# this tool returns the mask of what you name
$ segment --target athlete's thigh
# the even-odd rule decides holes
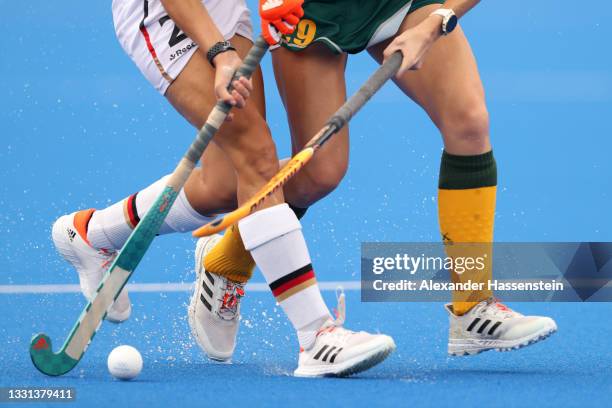
[[[284,48],[278,48],[272,52],[272,57],[275,76],[279,92],[287,113],[294,146],[294,153],[306,144],[309,139],[322,127],[327,119],[343,104],[346,97],[344,71],[346,64],[346,55],[340,55],[334,54],[321,44],[314,44],[298,52],[290,51]],[[345,136],[337,138],[335,142],[330,141],[330,144],[338,146],[346,145],[347,141]]]
[[[181,115],[187,119],[192,125],[198,129],[203,125],[216,103],[216,99],[214,91],[214,81],[215,73],[214,69],[207,60],[202,52],[195,52],[182,71],[169,87],[165,95],[169,101]],[[245,108],[234,110],[234,120],[225,123],[220,129],[214,140],[217,144],[224,141],[218,139],[239,139],[242,132],[251,124],[254,117],[260,119],[265,118],[265,107],[262,71],[258,68],[253,75],[253,90]],[[238,35],[230,39],[240,56],[244,58],[252,46],[252,41]],[[227,160],[226,155],[216,154],[220,151],[213,148],[205,152],[204,164],[211,162],[210,156],[219,156],[218,161]],[[218,163],[222,169],[230,164]]]
[[[459,116],[458,110],[473,106],[484,106],[484,92],[474,56],[462,29],[458,26],[456,30],[448,36],[438,39],[426,56],[422,68],[417,71],[409,71],[401,77],[394,80],[397,85],[418,104],[422,106],[442,132],[446,142],[448,137],[452,137],[452,129],[446,129],[454,124],[448,117]],[[400,32],[415,26],[439,6],[433,5],[424,7],[408,15],[402,24]],[[391,40],[369,48],[370,53],[377,61],[382,62],[382,52]]]
[[[159,0],[113,0],[113,19],[116,33],[120,44],[148,81],[193,125],[198,129],[203,124],[216,102],[213,90],[214,70],[204,58],[204,52],[174,24]],[[233,168],[226,155],[215,143],[210,143],[202,159],[202,170],[196,170],[185,186],[193,191],[202,191],[205,186],[217,196],[231,197],[235,202],[235,176]],[[246,37],[252,36],[250,13],[243,0],[205,0],[201,0],[224,37],[233,41],[240,54],[245,55],[252,44]],[[255,87],[248,109],[248,114],[237,115],[241,118],[249,115],[261,118],[264,111],[263,87],[261,74],[258,70],[254,78]],[[212,206],[204,209],[215,208],[219,203],[202,193],[203,203]],[[243,127],[248,120],[238,120],[228,127],[236,129],[242,122]],[[227,130],[225,125],[220,133]]]
[[[272,52],[273,65],[278,89],[287,113],[292,139],[294,153],[301,149],[323,126],[332,114],[344,103],[346,95],[344,71],[346,64],[346,55],[334,54],[321,44],[314,44],[296,53],[280,47]],[[348,131],[346,127],[324,145],[302,172],[298,173],[287,189],[292,190],[297,184],[306,185],[307,179],[319,173],[321,180],[327,174],[340,172],[344,175],[344,170],[348,161]],[[304,202],[302,206],[312,204]]]
[[[168,88],[165,95],[169,101],[181,115],[187,119],[193,126],[199,129],[204,123],[216,103],[216,97],[214,91],[214,81],[215,73],[214,69],[207,60],[201,51],[193,54],[186,66]],[[244,109],[237,109],[233,111],[238,121],[245,117],[253,114],[264,117],[265,109],[262,74],[259,67],[253,75],[253,90]],[[230,40],[241,57],[245,57],[252,45],[252,41],[237,35]],[[227,122],[225,127],[233,127],[231,122]]]
[[[245,137],[241,138],[241,134],[254,117],[262,118],[265,111],[262,74],[259,69],[253,74],[253,90],[245,108],[234,110],[234,120],[223,125],[202,156],[198,181],[190,179],[186,187],[191,193],[190,197],[198,202],[199,207],[209,209],[228,210],[235,205],[237,181],[234,167],[227,155],[219,146],[230,142],[226,139],[231,139],[238,144],[244,141]],[[187,119],[198,130],[205,122],[209,114],[216,104],[214,89],[214,70],[201,52],[196,52],[179,75],[169,87],[165,95],[169,101],[181,115]],[[244,57],[252,45],[251,41],[239,36],[230,39],[240,55]],[[255,139],[251,143],[258,143]]]

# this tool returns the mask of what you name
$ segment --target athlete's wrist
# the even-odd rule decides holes
[[[429,40],[434,41],[442,36],[442,32],[440,28],[442,23],[442,17],[438,15],[429,15],[418,27],[422,29],[423,33],[427,36]]]
[[[228,59],[233,59],[237,56],[235,48],[229,41],[223,41],[215,44],[208,50],[206,56],[209,62],[212,66],[216,68],[218,61],[224,61],[224,58]],[[228,56],[228,54],[232,53],[236,54],[236,55],[232,56]],[[226,57],[222,57],[225,53]],[[219,56],[221,59],[219,60]]]

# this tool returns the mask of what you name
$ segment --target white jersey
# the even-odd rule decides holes
[[[113,0],[112,5],[113,17],[116,34],[121,45],[143,74],[160,93],[164,94],[171,83],[180,73],[199,46],[180,30],[170,18],[159,0]],[[252,34],[253,30],[250,18],[250,12],[247,7],[244,0],[201,0],[215,24],[226,40],[237,34],[252,40]]]

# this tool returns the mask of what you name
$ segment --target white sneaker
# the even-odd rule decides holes
[[[321,377],[325,376],[344,377],[364,371],[382,362],[397,347],[390,336],[379,334],[371,334],[363,331],[353,332],[342,327],[345,317],[344,294],[342,293],[338,300],[338,316],[336,320],[329,319],[318,332],[313,346],[308,350],[300,350],[298,367],[293,374],[298,377]]]
[[[87,301],[91,299],[108,268],[116,256],[116,251],[97,250],[90,246],[78,233],[74,225],[74,217],[76,213],[60,217],[52,226],[52,238],[55,246],[60,255],[75,268],[78,274],[81,290]],[[131,304],[125,287],[107,313],[106,320],[116,323],[122,322],[128,319],[131,313]]]
[[[222,276],[206,271],[204,267],[204,259],[206,255],[218,242],[223,236],[216,234],[209,237],[200,238],[197,243],[195,253],[196,286],[188,310],[188,319],[192,334],[197,343],[210,359],[223,362],[230,362],[235,348],[240,319],[240,300],[245,295],[244,284],[232,281]]]
[[[480,302],[467,313],[461,316],[457,316],[453,313],[451,304],[444,305],[448,312],[450,325],[449,333],[448,354],[455,356],[472,355],[494,349],[498,351],[509,351],[521,348],[545,339],[557,330],[556,323],[551,318],[538,316],[524,316],[492,298],[491,299]]]

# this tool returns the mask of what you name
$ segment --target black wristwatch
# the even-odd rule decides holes
[[[218,42],[211,47],[207,52],[206,56],[210,64],[214,67],[216,66],[213,61],[216,56],[220,54],[231,50],[236,51],[235,47],[228,41],[224,41],[222,42]]]

